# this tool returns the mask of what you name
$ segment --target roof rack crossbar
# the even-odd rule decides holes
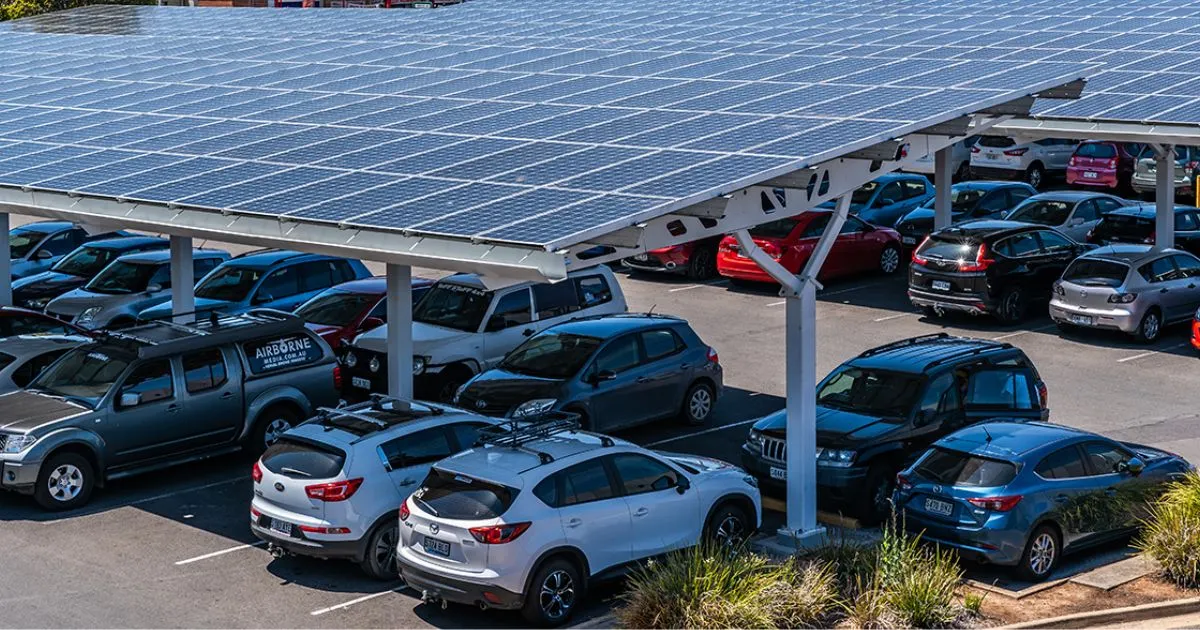
[[[959,359],[965,356],[977,355],[986,351],[990,351],[1011,348],[1011,344],[986,340],[979,340],[980,346],[948,356],[940,357],[927,364],[927,367],[934,367],[940,365],[949,361]]]
[[[335,416],[348,417],[382,428],[388,428],[388,424],[376,418],[360,413],[349,408],[335,408],[319,407],[317,412],[327,418],[331,418]]]
[[[898,349],[926,342],[950,338],[949,334],[944,332],[940,332],[896,341],[891,343],[864,351],[859,356],[859,358],[864,358],[876,355],[882,352]]]

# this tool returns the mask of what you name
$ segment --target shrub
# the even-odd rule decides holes
[[[776,628],[827,627],[831,615],[840,605],[836,575],[832,565],[800,560],[793,558],[780,566],[773,572],[775,580],[763,593],[768,612]]]
[[[971,615],[977,617],[982,615],[982,607],[986,598],[985,594],[971,591],[964,594],[963,607],[966,612]]]
[[[850,627],[868,630],[893,627],[895,625],[889,605],[888,594],[873,577],[856,576],[853,586],[854,596],[846,599],[841,605],[842,611],[845,615],[844,624]]]
[[[876,565],[880,555],[877,547],[847,540],[843,537],[831,537],[822,545],[808,552],[805,557],[812,561],[829,567],[834,571],[838,590],[849,599],[857,595],[859,587],[872,583],[876,572]]]
[[[879,548],[877,587],[884,592],[888,604],[893,614],[900,622],[913,627],[928,628],[949,625],[959,617],[959,609],[955,604],[955,595],[963,576],[954,553],[939,547],[922,545],[918,536],[911,538],[893,524],[884,528]]]
[[[1159,563],[1164,576],[1182,587],[1189,588],[1200,587],[1200,475],[1193,471],[1181,480],[1168,484],[1166,490],[1151,506],[1149,517],[1141,534],[1135,542],[1135,547]]]

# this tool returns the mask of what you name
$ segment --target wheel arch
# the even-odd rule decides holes
[[[530,565],[531,567],[524,582],[523,596],[529,593],[532,582],[536,575],[546,563],[557,558],[564,558],[573,563],[580,570],[580,577],[586,588],[592,577],[591,567],[583,551],[575,546],[567,545],[562,545],[547,550],[540,554],[535,562]]]
[[[73,440],[55,446],[48,451],[42,461],[44,462],[58,455],[70,453],[83,457],[93,468],[94,482],[97,487],[103,487],[105,478],[103,461],[101,452],[92,445],[81,440]]]
[[[731,492],[720,497],[714,501],[707,513],[703,522],[704,529],[706,528],[716,513],[722,508],[727,505],[732,504],[744,510],[754,521],[754,528],[757,529],[761,524],[761,514],[754,502],[748,495],[740,492]]]

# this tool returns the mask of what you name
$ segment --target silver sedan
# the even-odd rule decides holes
[[[1148,245],[1111,245],[1088,252],[1070,264],[1055,284],[1049,309],[1051,317],[1061,328],[1082,327],[1120,330],[1146,343],[1156,341],[1165,325],[1190,320],[1200,303],[1200,258],[1180,250],[1157,250]]]

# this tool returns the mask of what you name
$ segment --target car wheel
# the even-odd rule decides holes
[[[894,487],[896,471],[884,464],[876,464],[869,469],[863,494],[859,500],[856,511],[859,518],[865,525],[872,525],[880,523],[887,519],[892,510],[892,494]]]
[[[685,396],[681,414],[685,422],[690,425],[701,425],[707,422],[711,416],[715,400],[715,392],[711,385],[703,382],[695,382],[688,390]]]
[[[696,280],[707,280],[717,276],[715,249],[709,247],[697,246],[692,251],[688,264],[687,274],[689,278]]]
[[[366,544],[365,555],[360,565],[363,571],[372,578],[379,580],[395,580],[399,575],[396,562],[397,547],[399,536],[399,524],[392,518],[389,522],[378,528],[372,533]]]
[[[722,547],[734,549],[739,547],[750,538],[755,528],[750,518],[741,507],[733,503],[725,503],[716,510],[705,525],[704,534],[704,539]]]
[[[543,565],[536,573],[525,596],[522,614],[525,620],[532,624],[545,627],[555,627],[563,624],[570,619],[583,595],[583,586],[578,570],[573,563],[561,558],[556,558]]]
[[[460,387],[470,379],[472,374],[468,373],[467,368],[461,367],[448,368],[439,380],[435,394],[434,400],[445,403],[452,403],[455,395]]]
[[[1014,324],[1019,322],[1025,317],[1026,303],[1023,293],[1018,287],[1010,287],[1003,292],[999,303],[996,310],[996,317],[1001,321],[1007,324]]]
[[[290,409],[281,405],[269,408],[261,414],[256,424],[254,433],[249,446],[254,455],[260,454],[276,442],[281,435],[296,425],[298,419],[296,414]]]
[[[883,274],[888,275],[895,273],[899,269],[901,260],[900,249],[894,245],[886,245],[881,253],[879,263],[879,269]]]
[[[1135,334],[1136,339],[1142,343],[1148,344],[1156,341],[1161,333],[1162,323],[1162,317],[1160,311],[1156,308],[1151,308],[1143,317]]]
[[[1045,173],[1044,167],[1038,162],[1031,164],[1026,171],[1024,179],[1029,184],[1035,189],[1039,189],[1044,181]]]
[[[95,471],[90,462],[84,456],[74,453],[61,453],[50,458],[44,463],[39,473],[34,492],[35,501],[45,510],[58,511],[74,509],[87,503],[93,490]]]
[[[1055,529],[1048,525],[1042,525],[1035,529],[1027,542],[1017,570],[1021,577],[1029,581],[1039,582],[1047,579],[1056,567],[1061,554],[1061,541]]]
[[[969,163],[968,161],[963,161],[956,171],[952,181],[959,182],[969,180],[971,173]]]

